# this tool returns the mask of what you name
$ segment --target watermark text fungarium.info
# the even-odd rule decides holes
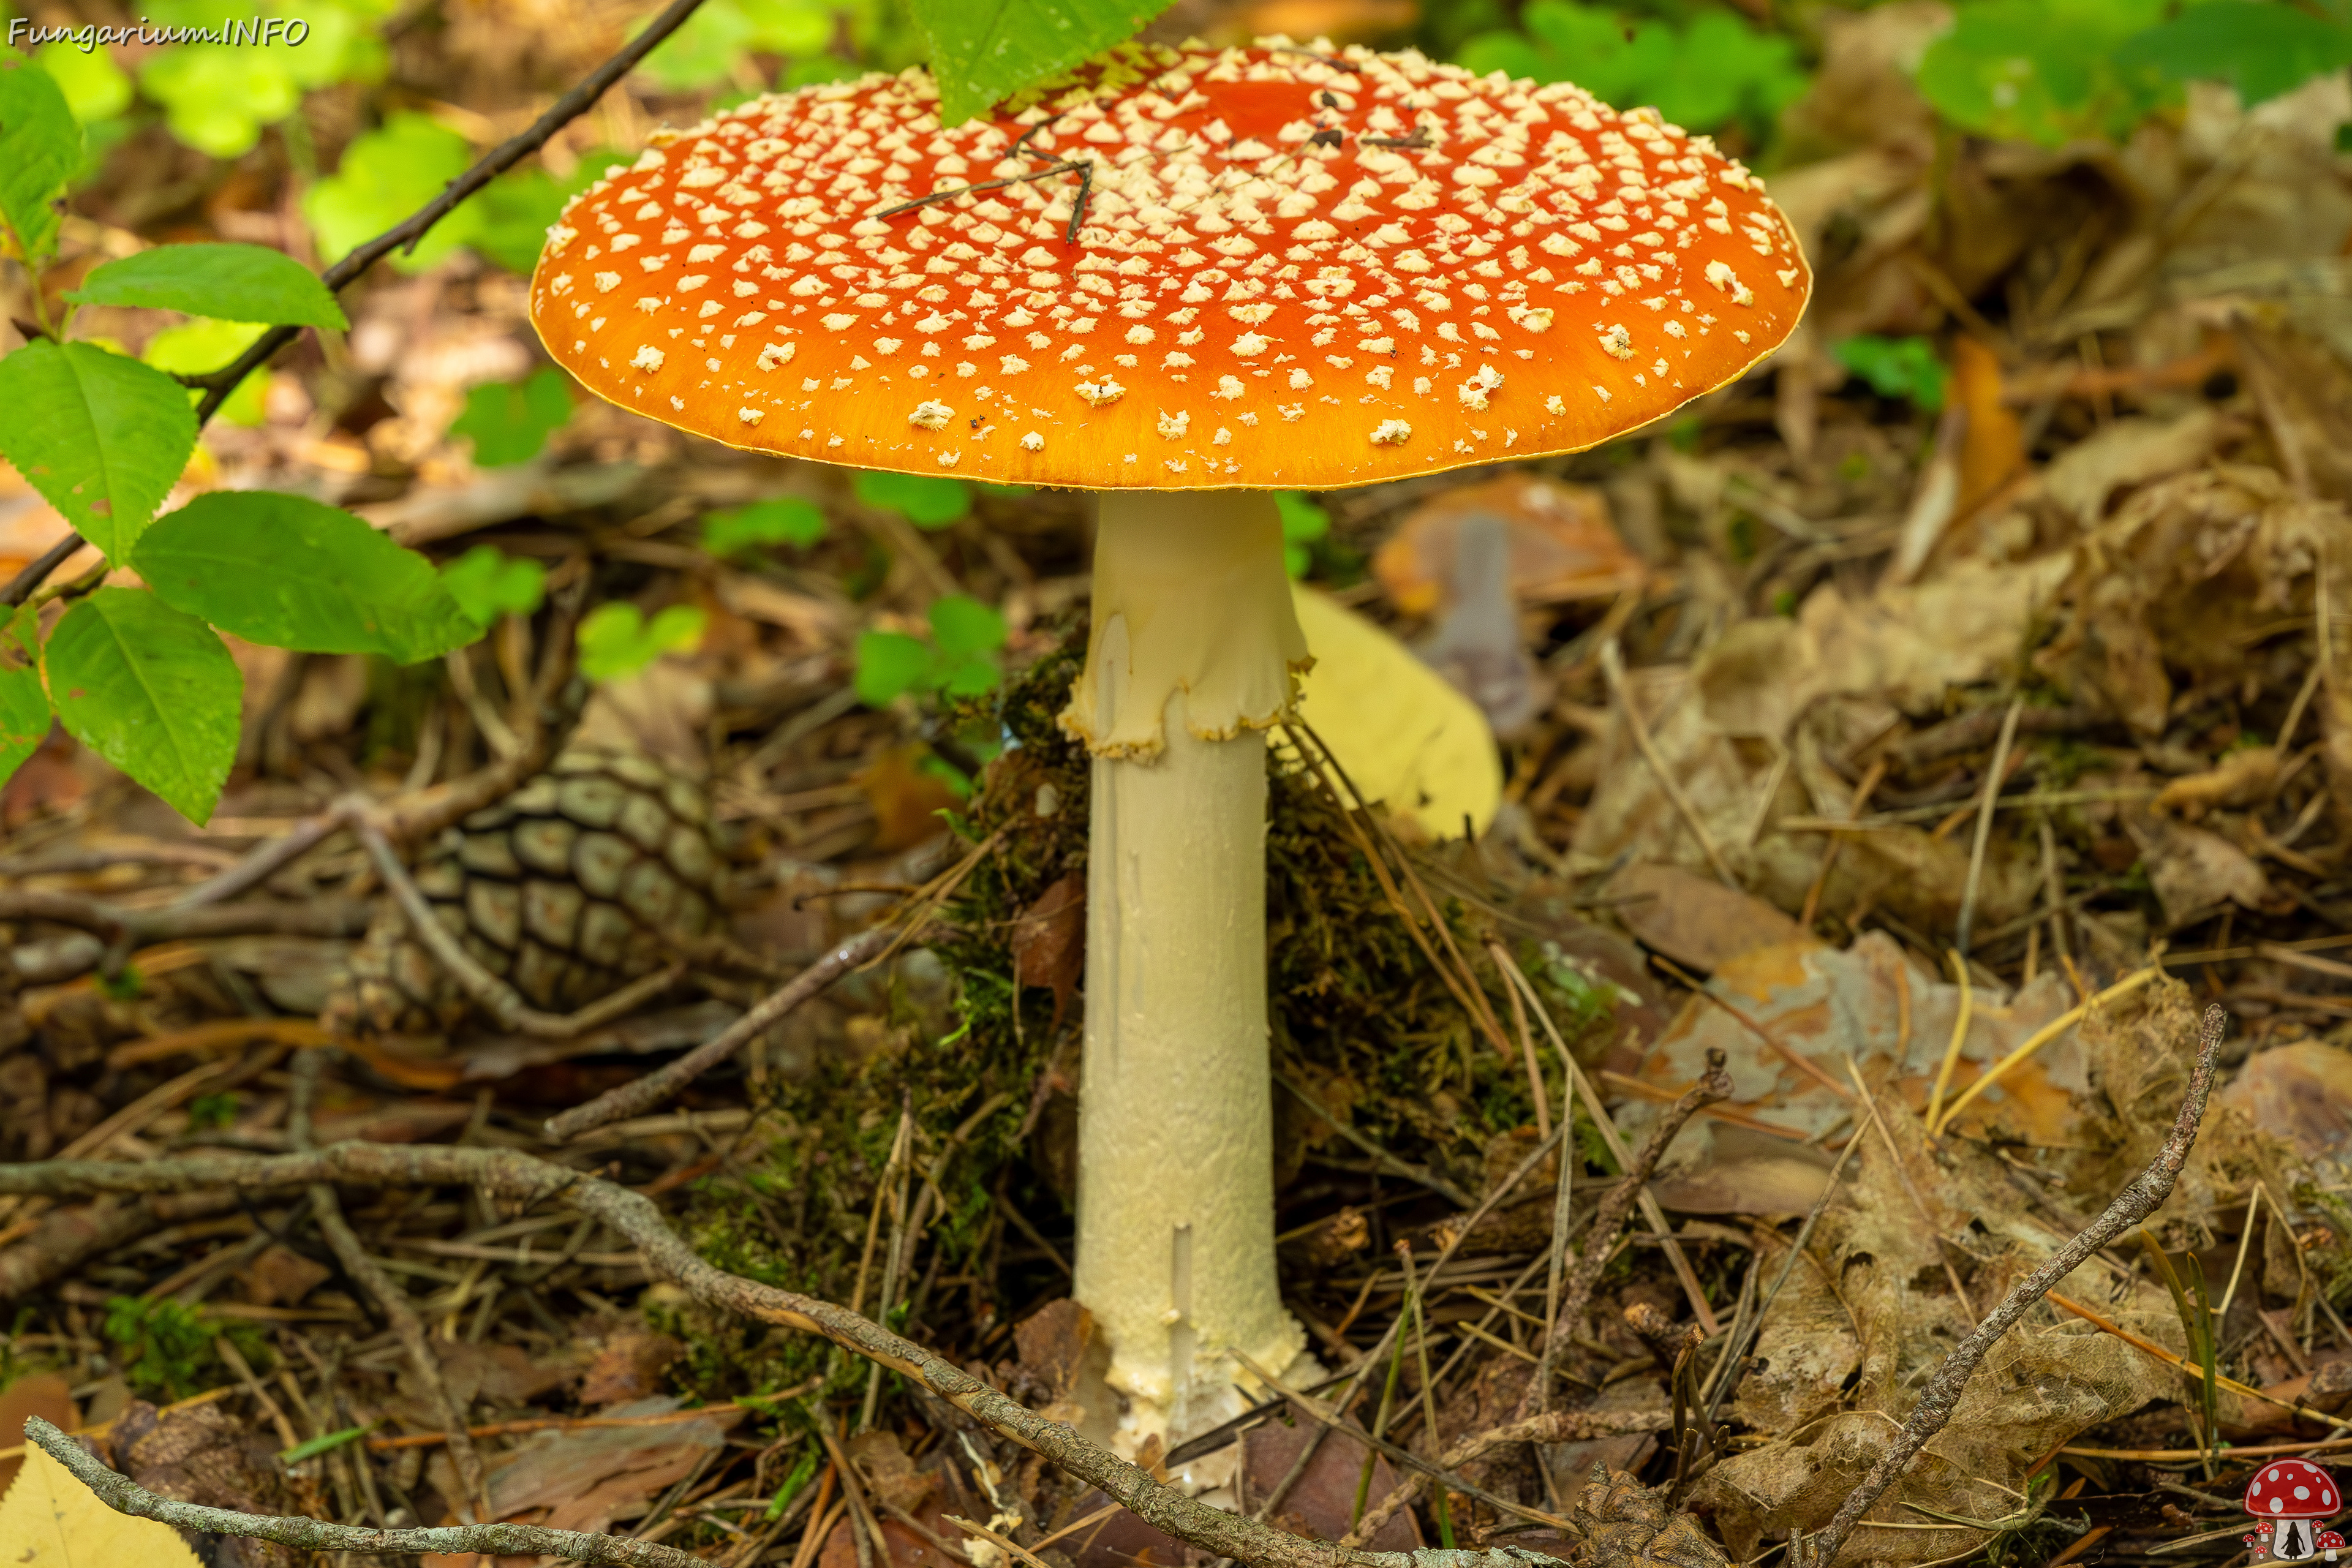
[[[13,47],[33,47],[50,43],[66,43],[87,54],[107,45],[220,44],[235,47],[261,47],[275,44],[299,47],[310,34],[310,25],[302,18],[254,16],[209,26],[154,24],[143,17],[136,24],[45,26],[21,16],[9,19],[6,42]]]

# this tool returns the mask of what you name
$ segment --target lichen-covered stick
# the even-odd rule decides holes
[[[2168,1197],[2198,1133],[2212,1081],[2216,1055],[2225,1029],[2226,1014],[2216,1005],[2203,1014],[2198,1053],[2187,1091],[2173,1129],[2150,1165],[2120,1191],[2101,1215],[2014,1288],[1966,1340],[1955,1347],[1923,1390],[1916,1406],[1891,1444],[1824,1530],[1790,1551],[1792,1568],[1828,1568],[1856,1523],[1903,1472],[1915,1456],[1951,1418],[1962,1390],[1990,1350],[2037,1301],[2098,1249],[2155,1212]]]
[[[1044,1418],[927,1349],[832,1303],[725,1273],[704,1261],[667,1226],[654,1201],[625,1187],[515,1152],[466,1147],[346,1142],[309,1153],[121,1163],[66,1161],[0,1166],[0,1193],[68,1196],[92,1192],[148,1193],[229,1188],[252,1193],[335,1182],[384,1185],[470,1185],[524,1206],[559,1200],[617,1230],[645,1255],[650,1271],[707,1304],[757,1321],[812,1332],[900,1373],[991,1428],[1100,1489],[1146,1522],[1203,1551],[1258,1568],[1550,1568],[1557,1560],[1513,1547],[1405,1552],[1342,1551],[1215,1508],[1160,1481],[1064,1424]],[[197,1510],[203,1530],[285,1539],[271,1532],[288,1522]],[[677,1558],[600,1556],[587,1561],[672,1565]],[[358,1543],[356,1531],[350,1550],[451,1550],[447,1547]],[[524,1553],[573,1550],[530,1543],[488,1549]],[[116,1476],[101,1498],[129,1500],[128,1483]],[[604,1537],[577,1536],[572,1547],[605,1552]]]
[[[624,1565],[627,1568],[709,1568],[706,1561],[672,1547],[635,1540],[519,1524],[489,1524],[402,1530],[374,1530],[346,1526],[310,1518],[255,1515],[160,1498],[96,1459],[58,1428],[37,1416],[25,1421],[25,1436],[60,1462],[108,1506],[123,1514],[153,1520],[184,1531],[259,1538],[317,1552],[551,1555],[582,1562]]]

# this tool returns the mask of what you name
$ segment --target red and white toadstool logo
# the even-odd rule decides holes
[[[2267,1463],[2250,1479],[2244,1500],[2245,1510],[2266,1525],[2246,1537],[2254,1563],[2309,1561],[2322,1556],[2333,1563],[2345,1543],[2335,1531],[2320,1531],[2316,1523],[2336,1513],[2343,1503],[2332,1474],[2303,1459],[2284,1458]]]

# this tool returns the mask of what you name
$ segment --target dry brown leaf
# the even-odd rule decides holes
[[[21,1440],[26,1419],[36,1415],[69,1433],[77,1429],[79,1425],[68,1382],[60,1373],[46,1373],[19,1376],[0,1392],[0,1442],[12,1446]],[[23,1461],[19,1458],[0,1459],[0,1493],[13,1482]],[[11,1561],[5,1553],[0,1553],[0,1563]]]
[[[1480,515],[1500,519],[1508,528],[1508,580],[1514,595],[1521,603],[1545,603],[1611,595],[1643,580],[1644,565],[1622,542],[1612,523],[1609,504],[1601,490],[1516,472],[1503,478],[1449,490],[1415,510],[1376,552],[1372,570],[1393,605],[1408,615],[1427,616],[1454,596],[1458,547],[1464,525]]]
[[[2147,814],[2135,813],[2126,818],[2126,826],[2140,847],[2147,877],[2169,923],[2177,927],[2189,918],[2228,902],[2258,910],[2271,901],[2272,890],[2267,876],[2246,852],[2218,833]]]
[[[1967,425],[1961,446],[1956,515],[1966,518],[2026,466],[2021,423],[2004,401],[2000,363],[1990,349],[1966,334],[1954,340],[1952,349],[1952,396],[1967,412]]]
[[[1016,920],[1009,942],[1017,984],[1050,988],[1055,1000],[1051,1029],[1057,1034],[1065,1013],[1084,974],[1086,884],[1084,873],[1073,872],[1050,884]]]
[[[2276,786],[2284,759],[2276,746],[2250,746],[2225,755],[2212,769],[2174,779],[2160,791],[2152,805],[2158,812],[2175,812],[2194,822],[2214,808],[2249,806],[2268,799]]]
[[[1605,896],[1615,901],[1618,916],[1637,939],[1675,962],[1701,971],[1711,971],[1726,961],[1756,947],[1801,940],[1805,935],[1793,920],[1768,902],[1679,867],[1638,864],[1624,868],[1609,882]]]
[[[2117,490],[2172,476],[2195,468],[2240,430],[2236,423],[2215,409],[2201,406],[2169,422],[2142,417],[2120,418],[2063,452],[2042,474],[2045,492],[2085,528],[2099,522],[2110,497]]]

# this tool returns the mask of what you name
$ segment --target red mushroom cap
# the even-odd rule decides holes
[[[2245,1511],[2262,1518],[2303,1519],[2323,1518],[2336,1513],[2343,1506],[2331,1473],[2302,1459],[2282,1458],[2263,1466],[2249,1482],[2244,1500]]]
[[[1256,47],[1127,46],[1002,107],[994,120],[942,127],[934,86],[919,70],[762,97],[685,132],[660,132],[639,163],[583,193],[552,230],[531,286],[531,315],[551,355],[593,391],[624,407],[730,445],[875,468],[1087,488],[1335,488],[1586,447],[1645,424],[1745,372],[1788,337],[1807,300],[1811,277],[1790,225],[1747,169],[1645,109],[1621,113],[1574,87],[1480,76],[1412,54],[1307,50],[1275,39]]]

